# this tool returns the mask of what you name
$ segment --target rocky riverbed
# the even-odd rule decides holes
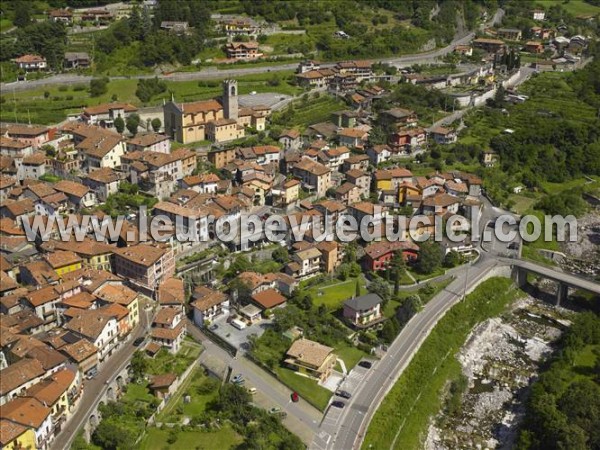
[[[562,245],[562,249],[566,256],[560,265],[566,270],[588,276],[596,276],[600,274],[600,211],[596,209],[578,219],[578,238],[577,242],[566,243]]]
[[[456,356],[461,365],[468,386],[462,397],[461,407],[453,413],[448,413],[446,407],[432,420],[424,448],[430,450],[510,448],[516,436],[516,428],[523,415],[523,406],[528,387],[537,375],[539,365],[552,351],[551,345],[560,335],[565,326],[569,325],[567,312],[529,297],[516,301],[511,310],[501,317],[493,318],[482,323],[473,330],[460,352]]]

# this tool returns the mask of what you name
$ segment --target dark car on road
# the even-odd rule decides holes
[[[340,390],[336,392],[336,395],[343,398],[348,399],[352,398],[351,397],[351,395],[349,392],[342,390]]]
[[[345,404],[344,402],[338,401],[333,401],[331,404],[331,406],[338,408],[344,408]]]
[[[136,347],[139,347],[144,341],[144,337],[138,337],[133,341],[133,345]]]
[[[366,361],[363,360],[358,363],[359,366],[364,368],[369,369],[372,367],[372,362]]]

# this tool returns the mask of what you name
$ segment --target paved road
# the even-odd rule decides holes
[[[258,395],[265,397],[265,402],[261,402],[264,406],[277,407],[288,414],[283,421],[286,427],[308,444],[312,441],[314,434],[318,431],[318,427],[322,417],[322,413],[311,405],[302,399],[297,403],[290,402],[292,391],[285,386],[272,376],[242,356],[235,358],[210,340],[192,323],[188,321],[188,333],[197,340],[201,342],[205,349],[200,358],[202,363],[203,358],[216,357],[232,368],[233,374],[241,373],[246,381],[245,386],[257,388]]]
[[[380,361],[376,362],[344,409],[343,413],[335,423],[325,421],[320,432],[310,446],[315,449],[340,449],[347,450],[359,448],[371,418],[381,402],[399,377],[438,320],[458,301],[462,298],[464,290],[475,284],[493,267],[497,264],[490,256],[483,254],[478,261],[463,271],[455,274],[455,280],[429,302],[420,313],[413,317],[390,346],[387,353]]]
[[[78,431],[82,428],[103,395],[108,383],[127,365],[130,359],[137,348],[133,346],[133,341],[140,336],[145,336],[150,323],[150,317],[151,313],[142,308],[140,311],[140,322],[126,343],[122,344],[122,347],[106,361],[94,379],[85,381],[83,393],[76,410],[62,430],[51,444],[51,449],[62,450],[69,448]]]
[[[223,79],[239,77],[245,75],[292,70],[297,69],[297,63],[290,63],[269,66],[237,68],[220,70],[214,67],[210,67],[194,72],[177,72],[170,74],[164,74],[138,75],[130,77],[117,76],[109,78],[113,80],[133,78],[138,79],[152,78],[156,77],[174,81],[182,81],[212,79]],[[374,59],[373,61],[382,61],[400,67],[416,64],[430,63],[451,52],[458,45],[467,43],[474,37],[474,33],[470,33],[462,37],[455,39],[447,46],[430,52],[394,57]],[[94,77],[71,74],[58,74],[43,79],[24,82],[0,83],[0,89],[6,92],[27,90],[44,86],[83,83],[87,83]],[[499,16],[504,14],[497,12],[490,24]],[[323,64],[323,67],[333,67],[335,63]]]

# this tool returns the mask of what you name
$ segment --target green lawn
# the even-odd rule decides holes
[[[143,105],[135,94],[137,87],[137,80],[131,79],[121,79],[109,81],[107,93],[97,97],[91,98],[88,91],[89,83],[64,86],[50,86],[21,91],[13,93],[8,91],[1,93],[5,101],[0,112],[0,121],[15,122],[15,104],[17,112],[17,121],[25,121],[31,118],[32,123],[49,124],[56,123],[66,119],[68,114],[79,114],[84,107],[111,102],[114,95],[120,102],[126,102],[139,106],[156,106],[161,105],[164,99],[170,99],[172,92],[176,100],[186,102],[209,99],[220,96],[222,92],[220,80],[196,81],[183,81],[179,82],[167,81],[167,91],[154,97],[148,104]],[[276,75],[268,73],[237,77],[240,95],[244,95],[254,91],[258,93],[273,92],[288,95],[295,95],[303,90],[287,81],[292,75],[292,71],[277,72],[279,84],[275,86],[268,83]],[[46,91],[50,95],[45,98]]]
[[[442,402],[441,393],[448,382],[458,377],[461,373],[461,366],[454,356],[463,344],[474,326],[487,318],[497,316],[519,295],[519,291],[511,287],[511,280],[500,278],[493,278],[481,284],[465,301],[457,304],[441,319],[427,338],[399,379],[385,398],[373,418],[365,436],[364,448],[413,449],[422,447],[430,419],[439,409]]]
[[[307,291],[312,295],[314,305],[324,304],[331,310],[335,310],[341,307],[343,302],[355,296],[356,292],[356,278],[352,278],[343,282],[338,280],[334,280],[319,284],[312,287]],[[360,282],[361,295],[367,293],[364,278],[360,277],[359,276]]]
[[[154,375],[168,373],[174,373],[178,375],[182,374],[198,357],[202,350],[201,345],[197,343],[190,338],[186,338],[182,344],[182,347],[176,355],[171,354],[162,348],[154,358],[148,358],[148,373]]]
[[[305,102],[303,101],[294,102],[293,110],[289,113],[289,108],[283,111],[273,115],[273,122],[288,127],[307,127],[308,125],[329,120],[332,112],[346,109],[346,105],[343,101],[329,95],[323,94],[317,99],[311,99]]]
[[[190,450],[194,449],[211,450],[215,449],[224,450],[233,448],[240,444],[243,440],[229,425],[225,425],[219,431],[207,432],[201,430],[195,431],[177,431],[177,440],[173,443],[166,442],[169,437],[170,431],[166,429],[148,428],[147,433],[138,446],[138,450],[161,450],[165,449],[174,450]]]
[[[218,388],[207,394],[199,394],[196,389],[209,378],[203,374],[201,369],[197,368],[184,382],[175,394],[171,398],[166,406],[160,413],[157,420],[159,422],[165,422],[172,423],[180,421],[182,415],[189,417],[193,417],[198,415],[205,411],[207,403],[215,399],[218,395]],[[184,394],[190,395],[191,399],[190,403],[184,403],[183,398]],[[183,412],[180,415],[179,411]]]
[[[320,410],[323,411],[326,407],[332,395],[332,392],[318,385],[316,381],[297,374],[292,370],[282,367],[275,367],[275,371],[278,377],[286,386],[295,391],[304,399]]]
[[[582,0],[569,0],[567,3],[563,0],[538,0],[537,4],[547,9],[548,8],[555,5],[559,5],[566,11],[576,16],[581,15],[595,15],[600,14],[600,7],[593,5]]]
[[[334,352],[339,358],[343,360],[346,367],[349,372],[363,357],[369,356],[364,352],[355,347],[348,344],[341,344],[335,348]]]
[[[123,397],[123,401],[133,401],[131,402],[141,401],[149,403],[156,398],[150,393],[148,387],[148,383],[140,384],[135,383],[131,383],[127,385],[127,390]]]
[[[421,281],[433,278],[439,276],[444,275],[445,273],[445,269],[441,267],[439,268],[433,272],[428,274],[422,274],[413,270],[409,270],[413,277],[417,280]]]

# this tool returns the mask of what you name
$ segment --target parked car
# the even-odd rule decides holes
[[[340,401],[333,401],[331,404],[331,406],[338,408],[344,408],[345,404],[344,402]]]
[[[268,412],[271,414],[276,414],[281,412],[281,408],[277,407],[273,407],[268,410]]]
[[[248,392],[252,395],[256,394],[257,390],[255,387],[252,387],[248,389]]]
[[[299,400],[299,394],[297,392],[293,392],[291,395],[291,398],[292,402],[298,402]]]
[[[369,369],[372,367],[372,362],[363,360],[358,363],[359,366],[364,368]]]
[[[349,392],[342,390],[338,390],[340,391],[336,391],[336,395],[343,398],[348,399],[352,398],[351,397],[351,395]]]
[[[214,331],[218,329],[218,325],[216,324],[214,324],[210,326],[209,329],[209,330]]]
[[[136,347],[138,347],[144,342],[145,338],[143,337],[138,337],[133,341],[133,345]]]
[[[238,374],[234,376],[231,381],[235,384],[239,384],[244,382],[244,379],[242,374]]]

